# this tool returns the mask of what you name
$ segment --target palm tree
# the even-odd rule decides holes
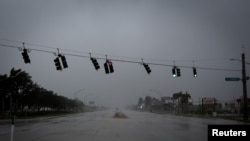
[[[31,83],[32,83],[31,77],[27,72],[20,70],[22,69],[15,70],[13,67],[10,72],[10,74],[9,78],[13,81],[14,85],[17,85],[15,86],[19,88],[17,89],[23,89],[28,85]]]
[[[5,109],[5,103],[7,92],[6,94],[6,90],[5,87],[6,89],[6,84],[7,78],[8,78],[6,74],[4,75],[0,75],[0,93],[1,97],[0,95],[1,100],[0,100],[2,104],[1,106],[0,104],[2,111],[1,109],[2,113],[3,118],[4,117]]]
[[[10,72],[8,79],[7,77],[8,82],[8,86],[5,88],[7,89],[11,92],[10,101],[10,108],[12,111],[13,113],[18,107],[18,100],[19,102],[22,98],[24,93],[22,92],[26,89],[29,88],[28,85],[32,84],[31,76],[26,72],[19,69],[12,68]],[[23,93],[20,93],[21,92]],[[12,107],[13,106],[15,107]]]
[[[186,92],[185,94],[181,92],[173,94],[173,99],[175,100],[179,100],[180,99],[180,101],[179,101],[181,105],[182,104],[188,104],[188,99],[191,98],[191,95]]]

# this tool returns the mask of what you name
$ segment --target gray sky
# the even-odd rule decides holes
[[[131,61],[140,61],[142,57],[146,63],[156,63],[174,65],[173,60],[177,66],[193,66],[193,59],[195,67],[203,67],[223,69],[241,69],[241,62],[228,60],[232,58],[241,59],[242,45],[245,44],[246,61],[250,62],[250,0],[244,0],[120,0],[22,0],[0,0],[0,39],[8,39],[16,42],[0,40],[0,44],[22,46],[22,42],[27,42],[26,48],[46,50],[55,52],[58,47],[61,53],[83,55],[87,56],[89,52],[95,57],[105,58],[105,54],[111,59],[119,59]],[[45,88],[67,97],[74,98],[74,93],[83,88],[85,89],[76,96],[82,100],[95,100],[98,105],[110,105],[119,107],[125,104],[136,104],[139,97],[150,95],[158,98],[162,96],[170,96],[178,91],[189,92],[196,103],[203,97],[214,97],[221,101],[229,101],[242,96],[242,82],[226,82],[224,77],[241,77],[241,71],[225,71],[197,69],[198,77],[193,77],[191,68],[181,68],[182,77],[176,78],[172,77],[171,67],[164,66],[150,65],[152,72],[148,75],[142,65],[133,63],[119,62],[113,61],[115,73],[111,74],[105,74],[103,66],[104,60],[97,60],[102,68],[96,71],[90,60],[85,58],[66,55],[69,68],[59,72],[55,69],[53,60],[57,57],[50,53],[33,51],[29,53],[31,64],[25,64],[19,49],[0,47],[1,74],[9,74],[11,67],[20,68],[31,74],[33,80]],[[247,64],[247,75],[250,72]]]

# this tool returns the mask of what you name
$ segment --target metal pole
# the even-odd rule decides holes
[[[10,141],[13,141],[14,136],[14,132],[15,120],[15,116],[12,112],[12,119],[11,132],[11,136]]]
[[[15,78],[19,75],[21,74],[21,70],[18,70],[18,73],[14,76],[10,76],[10,78],[11,78],[15,81],[13,81],[15,84],[15,88],[16,86],[14,93],[12,90],[10,97],[10,108],[12,121],[11,128],[11,134],[10,141],[13,141],[14,137],[14,134],[15,120],[17,104],[16,99],[17,101],[18,92],[19,88],[18,90],[18,85],[16,81],[13,79]],[[15,69],[13,67],[13,69],[11,71]]]
[[[247,89],[246,80],[246,76],[245,61],[245,55],[246,54],[242,53],[242,76],[243,90],[243,108],[244,116],[244,120],[248,120],[248,110],[247,95]]]
[[[17,106],[17,103],[16,103],[18,92],[18,86],[16,86],[16,90],[12,95],[12,107],[11,112],[12,110],[11,114],[12,118],[12,120],[11,124],[12,122],[11,127],[11,136],[10,141],[13,141],[14,137],[14,133],[15,121],[16,112],[17,108],[16,110]]]

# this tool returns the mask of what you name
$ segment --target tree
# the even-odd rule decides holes
[[[188,110],[189,98],[191,98],[191,95],[186,92],[185,94],[181,92],[177,93],[175,93],[173,94],[173,98],[174,100],[178,100],[178,105],[177,109],[178,107],[178,113],[180,109],[184,112]]]
[[[6,97],[7,95],[6,86],[7,78],[8,78],[6,74],[4,75],[0,75],[0,100],[2,104],[0,105],[2,114],[4,117],[5,109],[6,111],[5,103],[7,99]]]
[[[11,92],[11,96],[12,100],[11,101],[12,103],[13,101],[15,110],[17,110],[19,107],[19,103],[20,105],[24,105],[22,104],[23,100],[24,94],[25,89],[30,88],[26,86],[33,84],[32,83],[31,76],[26,72],[19,69],[12,68],[10,72],[9,78],[8,78],[10,81],[9,89],[10,87],[13,91]],[[20,102],[22,103],[20,104],[19,102]],[[11,105],[12,107],[12,104]]]
[[[25,89],[26,86],[32,83],[31,77],[27,72],[20,70],[22,69],[15,70],[13,67],[10,72],[10,74],[9,78],[11,79],[18,89]]]
[[[150,96],[146,96],[145,99],[145,108],[147,109],[151,106],[152,98]]]
[[[174,93],[172,97],[173,97],[174,100],[181,100],[179,101],[180,103],[181,104],[188,104],[188,101],[190,97],[191,99],[191,95],[186,92],[184,95],[182,92],[178,92],[180,93]]]
[[[84,105],[82,101],[78,101],[69,99],[66,97],[57,95],[57,94],[52,91],[49,91],[46,89],[33,82],[30,75],[26,72],[19,69],[12,68],[10,71],[9,75],[5,74],[5,75],[0,74],[0,110],[3,114],[8,109],[12,112],[12,116],[16,114],[17,110],[19,110],[21,114],[24,110],[24,107],[27,107],[29,110],[32,109],[37,111],[49,109],[54,110],[59,110],[57,111],[63,110],[72,111],[73,109],[78,111],[82,111]]]
[[[141,106],[143,103],[143,98],[141,96],[138,101],[138,106]]]

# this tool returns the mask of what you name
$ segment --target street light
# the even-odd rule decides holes
[[[161,99],[162,95],[160,92],[150,89],[150,90],[148,91],[153,92],[159,95]]]
[[[242,60],[238,59],[231,58],[230,61],[237,61],[242,62]],[[246,62],[244,63],[250,65],[250,63],[248,62]]]
[[[83,97],[84,104],[86,99],[88,96],[94,95],[91,93],[88,94]]]
[[[76,100],[76,95],[80,93],[82,91],[86,89],[84,88],[83,88],[79,90],[74,93],[74,97]]]

